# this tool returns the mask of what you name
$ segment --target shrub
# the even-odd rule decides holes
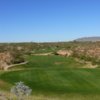
[[[14,96],[15,94],[18,99],[19,100],[24,100],[25,95],[26,96],[29,96],[31,94],[32,90],[33,89],[31,89],[22,82],[19,82],[15,84],[16,85],[11,88],[11,92],[12,94],[13,92]]]

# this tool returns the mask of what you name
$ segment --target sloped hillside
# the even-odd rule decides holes
[[[100,37],[85,37],[77,39],[74,41],[84,42],[88,41],[93,42],[100,41]]]
[[[12,55],[8,52],[2,52],[4,53],[0,53],[0,69],[5,70],[6,70],[9,65],[11,64],[13,59]]]

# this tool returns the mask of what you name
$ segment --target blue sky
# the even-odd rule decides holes
[[[100,0],[0,0],[0,42],[16,42],[31,41],[35,42],[60,41],[67,41],[75,39],[81,37],[96,36],[100,36]]]

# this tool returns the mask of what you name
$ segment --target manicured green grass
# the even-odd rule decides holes
[[[27,64],[22,66],[18,66],[11,69],[18,69],[21,68],[19,69],[24,68],[26,69],[27,68],[43,68],[41,69],[46,68],[50,68],[51,70],[51,68],[55,69],[59,69],[74,68],[79,68],[85,65],[85,64],[80,63],[75,60],[74,58],[70,57],[57,56],[53,55],[54,56],[31,56],[26,59],[30,62]]]
[[[57,99],[58,100],[99,100],[100,98],[99,93],[100,95],[100,70],[99,68],[95,69],[86,69],[78,68],[84,66],[80,63],[76,62],[74,58],[69,57],[69,58],[57,56],[30,56],[28,59],[29,63],[25,65],[19,66],[17,67],[22,70],[15,70],[18,68],[15,68],[11,71],[5,72],[0,75],[0,79],[6,83],[7,83],[11,84],[7,87],[10,89],[12,85],[12,86],[17,82],[22,81],[27,85],[32,88],[33,92],[33,95],[44,95],[49,97],[49,98],[54,96],[56,98],[56,97],[60,99]],[[51,100],[56,100],[56,99],[48,99]],[[44,99],[40,99],[38,100],[42,100]],[[44,100],[46,100],[45,98]]]
[[[71,69],[64,70],[62,69],[63,70],[55,69],[31,69],[33,70],[16,71],[8,72],[1,75],[0,78],[5,81],[13,84],[16,82],[21,81],[25,82],[26,84],[30,86],[33,90],[44,93],[46,92],[47,94],[47,92],[56,93],[61,93],[59,94],[64,93],[100,93],[100,70],[96,69],[94,70],[93,68],[92,70],[86,69],[73,69],[75,70]]]

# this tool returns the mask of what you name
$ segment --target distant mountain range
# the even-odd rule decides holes
[[[100,36],[96,36],[98,37],[87,37],[79,38],[73,41],[85,42],[95,42],[100,41]]]

